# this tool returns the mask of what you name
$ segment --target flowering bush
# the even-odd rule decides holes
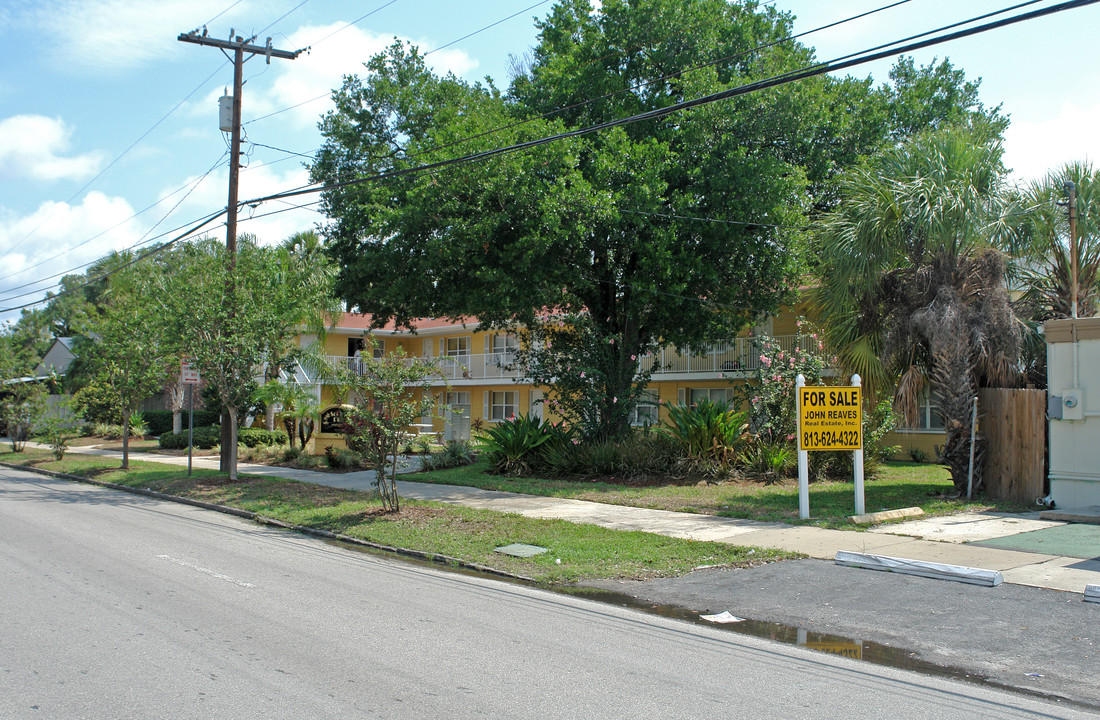
[[[778,340],[765,336],[758,339],[760,363],[754,385],[750,384],[750,430],[769,444],[779,442],[794,442],[796,429],[796,404],[795,381],[799,374],[803,375],[807,385],[820,385],[823,372],[831,363],[824,353],[824,344],[819,333],[810,327],[800,318],[798,322],[799,342],[793,347],[783,348]]]

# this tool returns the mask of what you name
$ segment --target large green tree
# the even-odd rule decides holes
[[[797,274],[795,234],[771,226],[801,224],[806,206],[803,173],[781,151],[800,113],[784,93],[758,94],[452,168],[329,190],[324,195],[331,244],[343,267],[338,291],[380,324],[392,319],[414,326],[416,317],[474,315],[489,326],[541,326],[546,311],[587,318],[585,343],[602,349],[586,355],[605,405],[617,411],[598,415],[595,434],[610,436],[625,431],[630,402],[637,394],[637,358],[661,341],[689,348],[732,335],[761,314],[776,309]],[[528,73],[516,78],[509,93],[432,74],[416,51],[397,45],[368,63],[365,77],[349,77],[334,97],[337,108],[321,124],[327,142],[312,169],[314,179],[330,184],[588,126],[731,87],[803,65],[809,52],[795,43],[777,47],[765,54],[749,53],[757,44],[786,36],[790,23],[772,9],[756,11],[720,0],[607,2],[597,14],[585,0],[557,4],[543,23]],[[715,64],[692,73],[675,72],[708,60]]]
[[[944,455],[957,490],[966,490],[971,428],[971,402],[979,385],[1014,382],[1017,371],[1021,329],[1013,313],[1005,285],[1005,259],[995,246],[1007,227],[1000,144],[979,131],[950,128],[925,134],[879,154],[843,178],[839,208],[825,220],[820,246],[823,256],[814,305],[846,370],[858,372],[872,389],[885,390],[900,378],[894,398],[903,415],[911,417],[920,394],[931,388],[939,402],[947,433]]]

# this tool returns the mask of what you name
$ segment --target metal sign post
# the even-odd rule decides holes
[[[181,380],[188,388],[189,417],[188,434],[188,476],[192,476],[193,440],[193,395],[194,387],[201,382],[201,377],[198,369],[193,367],[188,361],[189,360],[185,358],[181,360]]]

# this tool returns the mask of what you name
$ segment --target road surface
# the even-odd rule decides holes
[[[2,468],[0,478],[0,718],[467,718],[771,718],[949,718],[1096,717],[1086,710],[972,684],[871,665],[514,584],[438,570],[353,551],[217,513]]]

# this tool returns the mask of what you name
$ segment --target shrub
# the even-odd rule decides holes
[[[747,413],[734,411],[724,404],[703,400],[694,405],[668,405],[668,419],[663,426],[665,431],[681,443],[688,458],[696,461],[713,462],[721,466],[729,466],[734,462],[745,438],[748,425],[745,421]]]
[[[286,447],[280,448],[279,456],[280,462],[291,462],[296,460],[302,453],[300,448],[292,446],[288,446]]]
[[[96,427],[95,423],[88,422],[84,422],[80,427],[79,432],[82,437],[88,437],[96,435]]]
[[[250,448],[261,446],[286,445],[289,441],[289,435],[283,430],[277,430],[271,431],[261,428],[240,428],[238,431],[238,442]]]
[[[473,448],[468,441],[459,440],[448,442],[441,452],[423,456],[421,460],[421,469],[429,471],[434,470],[439,470],[471,464],[475,457]]]
[[[173,414],[171,410],[148,410],[144,412],[149,434],[158,436],[172,432],[173,424]],[[220,417],[218,413],[196,408],[194,412],[194,428],[220,424]],[[188,426],[189,411],[185,408],[181,411],[182,429],[185,434]]]
[[[908,453],[912,461],[918,463],[928,463],[928,456],[926,452],[919,448],[914,447],[909,449]]]
[[[94,435],[109,440],[114,440],[121,439],[123,434],[123,429],[121,425],[97,422],[94,427],[95,429]]]
[[[325,457],[330,468],[337,469],[345,469],[360,468],[362,459],[358,452],[343,448],[336,448],[330,445],[325,447]]]
[[[782,440],[772,440],[767,436],[756,436],[741,454],[740,459],[747,469],[758,474],[763,481],[767,484],[778,482],[787,476],[791,471],[796,460],[795,450],[792,445]],[[810,453],[811,457],[815,455],[824,455],[824,453]]]
[[[528,471],[537,460],[536,450],[552,437],[539,419],[521,415],[498,423],[487,430],[479,440],[479,449],[484,451],[495,472],[503,474],[522,474]]]
[[[294,461],[296,466],[302,469],[315,469],[321,466],[322,460],[321,456],[306,454],[308,453],[301,453]]]
[[[193,434],[193,446],[202,449],[211,449],[219,445],[221,430],[219,426],[194,427]],[[182,449],[188,446],[188,435],[186,431],[176,435],[169,433],[161,435],[158,441],[161,448],[166,449]]]
[[[129,416],[130,434],[133,437],[144,437],[149,431],[144,415],[141,411],[136,411]]]

